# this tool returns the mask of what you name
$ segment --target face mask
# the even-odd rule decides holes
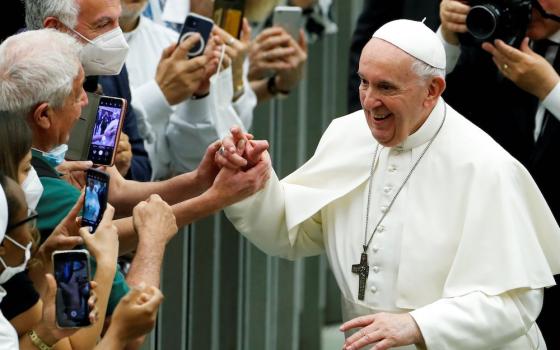
[[[25,196],[28,207],[29,213],[34,210],[35,210],[43,192],[43,187],[37,174],[34,168],[32,167],[27,177],[22,184],[22,186]]]
[[[233,125],[237,125],[243,128],[243,123],[239,117],[232,104],[233,94],[233,83],[232,68],[230,67],[222,71],[220,69],[215,75],[210,78],[210,93],[208,97],[210,100],[210,107],[211,113],[218,135],[222,138],[229,135],[230,129]],[[219,63],[219,67],[221,67],[225,51],[225,46],[223,46]]]
[[[119,75],[125,62],[129,47],[121,29],[118,27],[97,37],[93,40],[88,39],[73,29],[70,30],[88,42],[83,48],[81,52],[81,60],[86,76],[99,75]]]
[[[17,242],[9,236],[5,236],[5,238],[21,249],[25,251],[25,258],[23,263],[19,265],[14,267],[10,266],[7,266],[3,258],[0,256],[0,262],[5,268],[0,274],[0,284],[3,284],[12,278],[16,274],[24,271],[30,258],[31,254],[31,250],[32,242],[29,242],[26,247]]]
[[[66,144],[62,144],[49,151],[50,152],[45,152],[43,153],[43,157],[47,159],[52,165],[57,166],[61,164],[65,159],[65,155],[68,149],[68,145]]]

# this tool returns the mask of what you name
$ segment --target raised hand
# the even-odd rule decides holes
[[[467,32],[466,19],[467,15],[470,10],[470,6],[467,5],[465,1],[455,0],[442,0],[440,7],[441,30],[444,38],[448,43],[455,45],[459,44],[457,33],[463,33]]]

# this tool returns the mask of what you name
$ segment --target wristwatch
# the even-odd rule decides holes
[[[286,97],[289,95],[290,91],[278,89],[278,88],[276,84],[276,75],[270,77],[267,82],[267,89],[269,93],[273,96],[282,97]]]

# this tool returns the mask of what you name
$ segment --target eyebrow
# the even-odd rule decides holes
[[[93,25],[93,27],[97,27],[103,24],[107,23],[111,23],[113,20],[112,18],[107,16],[104,16],[94,22]]]

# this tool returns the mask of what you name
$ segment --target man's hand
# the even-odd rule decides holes
[[[216,141],[208,146],[204,156],[195,171],[196,173],[196,181],[199,185],[202,192],[208,189],[212,184],[220,169],[216,163],[214,159],[216,154],[220,148],[222,143],[221,141]]]
[[[208,63],[208,57],[204,55],[190,59],[187,57],[188,53],[200,39],[200,35],[192,35],[178,45],[174,44],[164,49],[156,73],[156,81],[165,97],[170,105],[175,105],[185,100],[193,95],[199,88],[206,73],[205,67]]]
[[[119,245],[117,227],[113,224],[114,208],[108,203],[103,216],[103,217],[95,232],[92,234],[87,227],[81,228],[79,232],[87,248],[96,260],[98,265],[113,267],[116,265],[117,257],[118,257]]]
[[[264,153],[269,147],[268,142],[264,140],[253,140],[253,135],[244,133],[238,126],[231,127],[231,136],[225,137],[222,141],[222,146],[219,152],[216,153],[215,160],[216,164],[221,168],[226,167],[232,170],[242,169],[246,170],[251,168],[254,166],[261,160]]]
[[[93,166],[93,162],[89,161],[65,161],[54,168],[62,175],[61,177],[75,187],[81,190],[85,187],[86,183],[85,176],[85,171],[89,169]]]
[[[129,142],[129,137],[123,132],[121,132],[119,142],[117,148],[117,152],[115,156],[115,165],[119,172],[122,176],[126,176],[130,168],[133,156],[131,146]]]
[[[490,43],[483,43],[482,48],[493,56],[493,61],[503,75],[514,83],[520,88],[537,97],[542,101],[560,80],[559,76],[556,72],[551,64],[543,57],[534,52],[528,45],[529,40],[526,36],[522,42],[519,50],[511,46],[500,40],[495,40],[494,45]]]
[[[209,93],[210,89],[210,78],[218,72],[221,53],[222,48],[221,39],[216,35],[212,35],[207,44],[205,48],[204,54],[207,58],[208,62],[204,68],[205,70],[199,88],[195,91],[194,96],[203,96]],[[230,66],[231,60],[225,51],[221,69],[225,69]]]
[[[293,54],[288,55],[283,59],[287,64],[286,68],[277,71],[276,82],[277,88],[282,91],[291,91],[299,82],[302,78],[304,69],[308,56],[308,49],[304,31],[300,29],[300,37],[297,43],[290,35],[289,42],[289,47],[292,47],[294,50]]]
[[[272,27],[264,30],[258,35],[252,43],[249,49],[249,58],[250,62],[249,77],[251,81],[264,79],[272,72],[278,72],[284,70],[288,70],[292,67],[286,58],[292,55],[297,55],[295,46],[290,42],[294,40],[285,30],[280,27]]]
[[[470,10],[470,6],[466,5],[466,1],[458,0],[442,0],[440,4],[440,14],[442,35],[447,42],[454,45],[458,45],[459,41],[457,33],[463,33],[467,32],[466,19],[467,15]]]
[[[105,337],[116,337],[125,344],[148,333],[154,326],[156,321],[158,309],[163,300],[163,295],[159,289],[155,287],[138,286],[132,288],[128,294],[124,296],[118,304],[113,314],[110,326]]]
[[[152,194],[147,201],[140,202],[133,210],[133,222],[135,230],[139,237],[139,241],[141,242],[147,239],[154,244],[165,244],[174,237],[178,230],[175,217],[171,207],[156,194]]]
[[[346,339],[342,350],[355,350],[360,349],[370,344],[376,344],[370,349],[377,350],[384,350],[396,347],[414,344],[419,345],[425,345],[420,329],[410,314],[401,314],[380,313],[369,315],[356,318],[345,323],[339,329],[344,332],[354,328],[362,327],[362,329]]]

